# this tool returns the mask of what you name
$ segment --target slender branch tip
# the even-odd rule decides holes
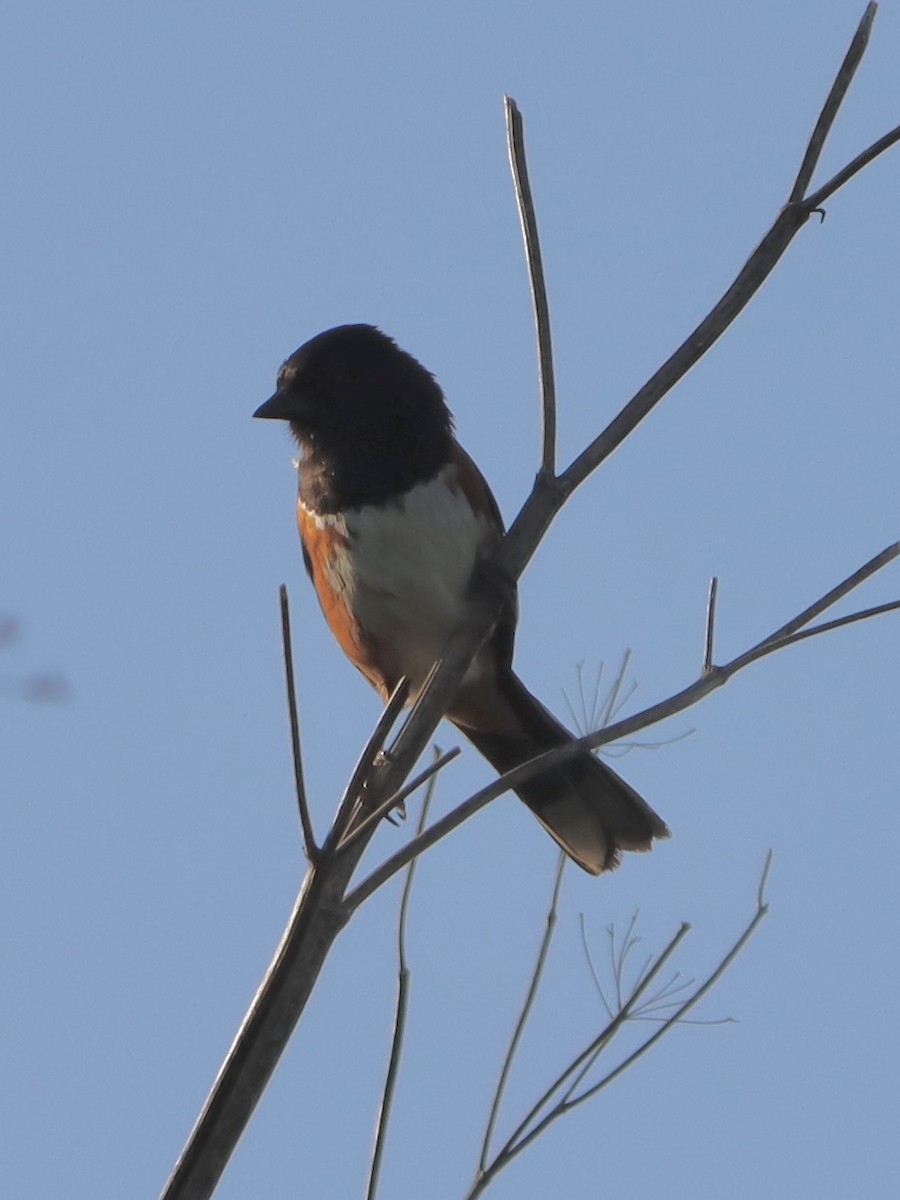
[[[508,95],[505,99],[507,138],[507,145],[516,201],[524,244],[530,287],[537,348],[542,431],[541,472],[555,478],[556,440],[556,404],[549,308],[543,269],[536,215],[529,178],[525,148],[523,123],[519,109]]]
[[[767,851],[757,893],[757,905],[760,911],[764,913],[768,912],[768,903],[764,900],[765,891],[773,859],[773,851],[771,848]]]
[[[704,644],[704,654],[701,675],[708,675],[713,669],[714,634],[715,630],[716,609],[718,585],[718,578],[714,575],[710,580],[707,605]]]
[[[319,861],[320,852],[316,842],[305,788],[294,673],[288,590],[283,582],[279,587],[279,596],[284,667],[296,795],[306,858],[312,866]]]

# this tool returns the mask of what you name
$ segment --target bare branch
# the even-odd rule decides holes
[[[678,1022],[714,985],[742,950],[768,911],[768,906],[758,907],[753,917],[738,939],[705,982],[633,1052],[595,1084],[579,1095],[562,1100],[510,1148],[508,1156],[510,1160],[527,1147],[551,1124],[558,1118],[591,1098],[608,1085],[644,1054]],[[604,1044],[608,1044],[611,1035],[604,1031]],[[590,1049],[594,1057],[601,1047],[596,1046]]]
[[[286,1045],[316,981],[331,944],[348,919],[339,901],[353,865],[335,862],[328,873],[309,866],[290,919],[274,957],[227,1054],[196,1123],[162,1193],[162,1200],[206,1200],[210,1197]]]
[[[900,555],[900,542],[895,542],[870,560],[823,596],[791,620],[764,639],[762,644],[781,642],[808,623],[895,559]]]
[[[704,652],[701,675],[709,674],[713,666],[713,658],[714,638],[718,581],[717,577],[713,576],[710,581],[707,606],[704,642]]]
[[[315,840],[304,783],[299,727],[296,701],[288,595],[286,585],[281,584],[279,590],[284,666],[290,727],[296,794],[306,857],[309,862],[315,864],[318,858],[319,850]]]
[[[543,756],[507,775],[418,837],[379,868],[349,896],[344,896],[355,868],[375,827],[370,827],[345,854],[333,854],[358,810],[360,789],[365,781],[367,804],[374,809],[402,787],[455,694],[467,668],[496,617],[499,600],[490,598],[472,591],[470,620],[453,635],[438,667],[417,699],[387,755],[378,757],[378,750],[403,701],[393,702],[377,739],[373,734],[348,788],[318,865],[307,870],[295,907],[269,970],[245,1018],[163,1194],[163,1200],[208,1200],[304,1007],[332,942],[355,908],[383,882],[451,828],[501,792],[552,764],[633,732],[685,708],[727,681],[739,668],[780,646],[761,646],[669,699],[609,728]],[[543,469],[501,545],[494,564],[498,573],[512,581],[519,578],[563,502],[624,439],[723,333],[763,283],[795,235],[819,204],[900,136],[896,129],[855,159],[814,196],[786,204],[726,293],[689,337],[559,477]],[[825,629],[786,636],[785,644]],[[541,461],[550,461],[547,436]]]
[[[854,160],[814,195],[804,198],[801,183],[805,188],[819,158],[828,132],[865,49],[877,5],[870,3],[818,119],[787,202],[730,287],[708,315],[603,431],[558,478],[561,503],[633,430],[636,426],[717,340],[747,304],[768,276],[798,231],[821,204],[866,165],[900,139],[900,126],[880,139]]]
[[[877,4],[873,2],[868,4],[816,123],[795,182],[789,197],[789,203],[801,202],[806,194],[825,142],[839,108],[847,92],[867,46],[872,24],[877,10]]]
[[[773,224],[729,288],[707,316],[625,406],[607,427],[558,477],[559,492],[566,498],[616,449],[657,404],[687,373],[721,336],[748,303],[778,262],[796,233],[808,219],[808,212],[801,206],[787,206],[781,210]]]
[[[600,1081],[565,1105],[564,1111],[575,1107],[590,1098],[609,1084],[639,1058],[674,1025],[680,1022],[683,1017],[714,985],[740,953],[769,911],[764,895],[773,855],[771,849],[767,853],[758,888],[756,909],[753,916],[737,940],[707,979],[678,1008],[675,1013],[662,1024],[655,1033]]]
[[[460,754],[459,746],[435,757],[431,764],[399,790],[391,795],[346,836],[337,848],[342,852],[373,827],[385,816],[400,805],[423,784],[431,780],[439,771]],[[421,822],[416,832],[421,832]]]
[[[600,691],[602,682],[603,666],[602,661],[597,670],[594,687],[591,697],[589,709],[585,700],[582,704],[584,722],[581,728],[584,732],[605,723],[609,718],[607,713],[606,720],[600,715]],[[618,690],[617,685],[620,680],[616,679],[608,697],[608,706],[613,706]],[[626,649],[622,662],[622,673],[624,673],[626,657],[631,652]],[[579,683],[582,694],[581,679],[579,674]]]
[[[359,805],[359,795],[383,748],[385,740],[406,702],[409,691],[409,679],[404,676],[399,680],[362,751],[343,795],[329,840],[332,845],[339,842],[351,824]]]
[[[579,927],[583,951],[587,962],[590,973],[602,1005],[606,1012],[608,1018],[612,1019],[614,1015],[613,1009],[607,1000],[600,977],[599,973],[594,962],[592,953],[588,941],[584,913],[580,913],[579,918]]]
[[[610,940],[610,952],[616,991],[616,999],[617,1007],[621,1009],[623,1003],[622,999],[625,969],[628,956],[638,940],[633,933],[637,923],[638,914],[636,910],[632,915],[620,948],[617,952],[615,941],[615,928],[612,924],[608,928],[608,933]],[[642,977],[645,972],[640,972]]]
[[[518,578],[562,504],[584,479],[610,454],[720,336],[757,291],[815,207],[810,201],[786,204],[729,289],[690,336],[616,416],[609,426],[555,480],[542,471],[498,551],[496,568],[512,580]],[[423,689],[397,740],[397,768],[409,769],[422,750],[495,615],[488,605],[454,636],[430,685]],[[681,710],[725,682],[736,667],[711,670],[706,679],[632,720],[656,720]],[[436,825],[382,866],[385,878],[437,838]],[[496,794],[488,788],[470,801],[475,807],[464,806],[439,824],[446,832],[485,803]],[[555,750],[533,762],[535,772],[578,752],[573,746]],[[591,749],[610,740],[609,730],[581,743]],[[371,891],[374,875],[353,894],[356,903]],[[620,737],[640,726],[621,721],[613,727]],[[514,774],[517,782],[527,777]]]
[[[562,690],[562,697],[574,727],[581,731],[593,727],[595,723],[593,717],[597,710],[604,667],[602,660],[596,672],[590,707],[589,708],[585,692],[584,677],[585,662],[577,662],[575,669],[580,707],[580,712],[576,712],[574,705],[565,689]]]
[[[683,1021],[686,1015],[715,984],[743,949],[768,911],[764,893],[772,858],[771,850],[767,855],[758,888],[755,912],[739,936],[711,973],[643,1042],[597,1082],[576,1095],[576,1091],[601,1052],[606,1049],[625,1022],[632,1019],[638,1000],[690,928],[683,924],[646,973],[642,975],[619,1010],[587,1048],[562,1072],[532,1107],[491,1163],[480,1173],[464,1200],[475,1200],[493,1178],[559,1118],[593,1097],[632,1065],[672,1028]],[[554,1096],[564,1088],[564,1095],[549,1107]]]
[[[619,740],[692,706],[726,683],[736,673],[757,660],[797,642],[848,624],[900,608],[900,602],[893,602],[846,616],[812,629],[783,636],[783,631],[795,629],[800,618],[807,620],[838,600],[900,554],[900,543],[895,543],[771,635],[728,663],[711,667],[710,671],[679,692],[637,713],[540,755],[505,774],[474,794],[386,860],[347,896],[346,905],[354,910],[391,876],[498,796],[551,767],[575,757],[586,749],[592,750]]]
[[[900,124],[871,145],[857,156],[811,196],[807,202],[811,207],[810,211],[820,211],[825,201],[867,165],[900,140]]]
[[[557,921],[558,899],[567,858],[564,852],[560,852],[552,888],[549,907],[546,915],[544,931],[531,977],[515,1027],[505,1055],[490,1107],[483,1137],[476,1176],[484,1173],[490,1151],[490,1145],[508,1079],[519,1044],[534,1003],[540,983]]]
[[[398,985],[391,1047],[381,1102],[376,1123],[376,1131],[366,1193],[367,1200],[375,1200],[392,1105],[399,1069],[402,1047],[405,1034],[410,975],[406,957],[406,922],[414,870],[416,865],[414,860],[408,867],[399,908],[397,936],[398,956]],[[417,834],[422,831],[432,799],[436,781],[436,765],[442,757],[439,747],[434,747],[434,769],[431,773],[417,824]]]
[[[370,784],[372,801],[376,806],[390,783],[390,764],[376,761],[382,744],[409,691],[405,678],[397,686],[360,757],[316,866],[309,865],[288,923],[261,984],[239,1028],[195,1124],[161,1196],[161,1200],[208,1200],[212,1193],[275,1068],[312,991],[333,942],[352,914],[342,901],[349,881],[375,829],[374,825],[340,856],[333,853],[351,816],[363,783]]]
[[[656,958],[651,957],[639,973],[627,997],[623,999],[622,972],[625,960],[621,958],[615,965],[617,977],[615,982],[617,1009],[612,1019],[582,1053],[578,1055],[545,1093],[539,1105],[533,1108],[527,1119],[519,1125],[519,1131],[523,1132],[542,1107],[546,1105],[554,1093],[565,1087],[565,1092],[560,1103],[567,1103],[593,1066],[600,1054],[609,1044],[625,1023],[632,1020],[636,1012],[640,1011],[639,1001],[691,928],[688,923],[682,922],[677,931]],[[628,947],[629,934],[625,940]],[[634,926],[633,918],[630,929]]]
[[[525,155],[523,121],[515,101],[510,96],[504,96],[504,107],[509,158],[514,183],[515,195],[525,247],[536,333],[542,420],[541,470],[549,476],[555,476],[556,436],[556,406],[550,321],[538,232]]]
[[[796,633],[778,642],[766,644],[753,653],[753,658],[747,658],[747,662],[755,661],[772,653],[805,640],[869,618],[900,610],[900,599],[853,613],[844,617],[821,623],[808,629]],[[748,664],[741,661],[736,670]]]
[[[621,663],[618,671],[609,690],[606,703],[598,723],[599,727],[606,727],[619,710],[624,701],[620,698],[626,673],[631,657],[631,649],[627,648],[623,654]],[[586,728],[585,733],[590,732]]]
[[[528,1134],[524,1133],[553,1096],[598,1048],[610,1040],[627,1019],[627,1015],[633,1005],[659,972],[690,929],[687,923],[682,924],[659,955],[653,966],[635,988],[625,1007],[615,1016],[598,1036],[557,1078],[543,1094],[522,1120],[488,1167],[477,1176],[472,1188],[466,1193],[465,1200],[474,1200],[500,1171],[538,1135],[534,1131]],[[544,1128],[543,1120],[537,1128]]]

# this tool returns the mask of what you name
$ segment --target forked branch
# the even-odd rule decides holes
[[[899,541],[888,547],[789,621],[742,653],[723,665],[704,664],[696,681],[672,696],[639,712],[545,753],[503,775],[462,803],[386,860],[346,897],[346,906],[353,910],[413,858],[437,842],[499,795],[513,789],[547,768],[575,757],[585,749],[594,749],[620,740],[693,706],[753,662],[808,638],[820,635],[846,625],[900,609],[900,599],[866,609],[804,629],[800,627],[813,619],[900,555]]]
[[[627,995],[619,997],[616,1009],[596,1036],[556,1077],[521,1120],[503,1145],[488,1163],[483,1155],[473,1184],[464,1200],[476,1200],[499,1173],[558,1119],[595,1096],[612,1082],[677,1025],[684,1022],[688,1013],[711,989],[743,949],[768,912],[765,891],[772,855],[768,853],[759,882],[754,913],[739,935],[704,981],[690,990],[690,994],[670,1008],[675,1007],[641,1043],[594,1082],[587,1084],[588,1077],[601,1055],[609,1051],[616,1037],[627,1023],[636,1017],[641,1001],[691,927],[683,922],[664,948],[638,974]],[[529,994],[537,987],[533,978],[529,988]],[[621,986],[617,981],[617,996]]]
[[[208,1200],[290,1036],[337,934],[364,898],[426,847],[492,798],[552,761],[550,755],[535,760],[458,808],[449,827],[439,822],[399,854],[393,856],[348,897],[350,880],[376,826],[371,823],[338,854],[338,847],[350,831],[401,790],[456,692],[467,667],[496,617],[495,603],[475,595],[472,621],[456,633],[386,754],[379,752],[404,700],[397,694],[362,756],[316,864],[309,867],[283,938],[162,1196],[164,1200]],[[554,474],[555,405],[546,303],[537,250],[536,223],[525,170],[515,171],[516,194],[526,236],[532,238],[528,256],[539,336],[544,435],[540,469],[532,490],[498,550],[496,569],[511,581],[518,579],[566,498],[594,471],[724,332],[761,285],[812,212],[900,137],[900,126],[867,148],[815,193],[799,198],[816,166],[828,130],[858,66],[876,7],[870,3],[807,146],[790,198],[729,289],[695,330],[596,438],[561,474]],[[682,693],[579,743],[592,747],[623,737],[695,702],[751,661],[795,641],[897,607],[892,603],[801,632],[773,635],[775,641],[759,645],[725,667],[716,667]],[[521,120],[509,102],[511,161],[524,167],[525,155]],[[574,747],[551,752],[558,760],[579,751]],[[311,847],[311,829],[303,832]]]
[[[567,859],[564,852],[560,852],[554,877],[549,907],[535,965],[502,1065],[491,1103],[483,1137],[479,1159],[477,1175],[483,1175],[487,1169],[491,1141],[509,1077],[525,1027],[530,1016],[543,974],[556,926],[559,895]]]

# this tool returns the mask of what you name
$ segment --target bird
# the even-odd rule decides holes
[[[438,381],[421,363],[373,324],[345,324],[318,333],[288,357],[278,372],[275,393],[256,410],[253,417],[286,421],[299,449],[297,520],[304,562],[328,626],[348,659],[386,700],[404,676],[413,700],[468,611],[472,574],[490,560],[505,531],[499,507],[485,479],[454,436],[453,419]],[[631,786],[587,750],[560,765],[546,769],[515,788],[516,793],[570,858],[593,876],[617,866],[623,851],[643,851],[670,834],[664,822]],[[515,585],[510,584],[495,624],[468,669],[444,715],[501,775],[574,737],[534,696],[512,670],[517,611]]]

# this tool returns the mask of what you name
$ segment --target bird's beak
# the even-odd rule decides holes
[[[276,419],[289,420],[296,410],[296,402],[291,400],[280,391],[278,391],[255,410],[253,418]]]

